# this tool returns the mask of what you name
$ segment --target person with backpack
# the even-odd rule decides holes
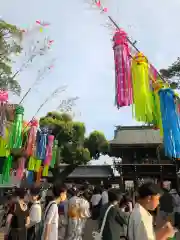
[[[41,240],[58,240],[58,224],[59,218],[58,207],[59,203],[63,201],[66,197],[66,195],[67,191],[65,186],[54,185],[52,191],[53,195],[53,199],[54,200],[50,201],[45,210],[43,222],[43,231],[42,235]]]
[[[100,233],[102,240],[118,240],[123,238],[121,237],[125,237],[124,228],[124,226],[127,226],[128,222],[128,214],[125,213],[120,210],[119,205],[123,197],[121,192],[120,189],[114,189],[116,188],[108,190],[108,195],[109,203],[108,203],[101,208],[99,223]]]
[[[28,234],[27,239],[30,240],[39,240],[40,238],[40,234],[41,218],[42,212],[40,200],[40,190],[36,188],[32,188],[30,191],[31,199],[31,204],[29,212],[30,218],[30,223],[28,227]]]

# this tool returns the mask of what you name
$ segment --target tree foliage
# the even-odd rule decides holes
[[[12,59],[13,55],[21,52],[20,39],[21,41],[22,32],[14,25],[9,24],[4,21],[0,20],[0,88],[2,89],[6,89],[18,95],[20,94],[21,90],[21,88],[19,84],[15,79],[15,75],[13,75],[12,68]]]
[[[61,173],[61,180],[71,173],[78,165],[87,164],[92,158],[98,159],[101,154],[107,154],[109,149],[109,145],[103,133],[96,131],[92,132],[88,137],[85,137],[86,130],[84,123],[78,122],[73,121],[72,117],[66,113],[50,112],[45,116],[40,119],[40,126],[45,126],[49,128],[52,133],[58,141],[59,156],[59,160],[58,164],[61,163],[65,163],[69,165],[65,170],[64,177]],[[55,178],[59,177],[59,171],[58,174],[54,170],[53,174],[57,176]],[[58,169],[58,165],[56,169]]]
[[[166,69],[161,69],[160,72],[165,79],[167,79],[167,80],[170,84],[170,85],[173,89],[178,88],[179,90],[180,86],[180,58],[178,58],[177,61],[176,61]]]

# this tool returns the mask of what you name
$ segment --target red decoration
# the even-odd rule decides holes
[[[39,20],[36,21],[37,24],[41,24],[41,21]]]
[[[55,40],[49,40],[49,44],[52,44],[54,41]]]
[[[99,1],[97,1],[96,4],[100,9],[101,6],[101,2]]]

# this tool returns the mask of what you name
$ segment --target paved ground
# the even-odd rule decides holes
[[[93,240],[92,236],[92,232],[97,230],[98,228],[98,224],[96,220],[92,220],[90,218],[87,222],[85,229],[84,234],[83,240]]]

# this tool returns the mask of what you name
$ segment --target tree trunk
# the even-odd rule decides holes
[[[69,165],[65,167],[65,168],[61,173],[60,171],[60,167],[56,167],[53,169],[51,171],[53,175],[53,183],[64,183],[67,177],[76,169],[77,165],[73,164],[74,165]]]

